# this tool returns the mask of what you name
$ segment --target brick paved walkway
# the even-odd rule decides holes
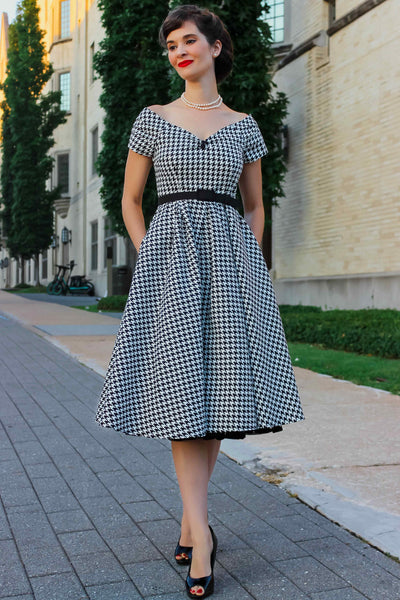
[[[13,321],[0,316],[0,487],[2,504],[0,508],[0,598],[10,600],[137,600],[183,600],[187,568],[176,565],[172,554],[178,538],[181,504],[169,441],[128,436],[99,426],[93,419],[103,378]],[[261,480],[220,453],[209,487],[209,516],[219,541],[215,573],[216,583],[214,597],[223,600],[304,600],[400,600],[400,565],[275,486]]]

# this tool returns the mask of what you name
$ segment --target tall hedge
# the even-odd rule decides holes
[[[179,97],[183,90],[185,83],[170,65],[167,57],[158,44],[158,30],[169,10],[183,3],[171,2],[99,0],[105,35],[94,58],[94,66],[102,81],[103,91],[99,101],[105,112],[102,149],[98,156],[97,169],[103,180],[100,192],[104,209],[111,217],[117,231],[122,235],[127,236],[121,213],[121,201],[128,140],[133,119],[145,105],[165,104]],[[270,153],[263,160],[263,194],[267,228],[270,224],[270,207],[277,202],[276,198],[283,195],[282,182],[287,169],[280,144],[282,123],[287,113],[287,97],[281,92],[277,92],[272,76],[275,59],[271,44],[272,40],[269,28],[262,16],[262,11],[268,10],[268,4],[259,0],[252,0],[242,3],[232,0],[222,2],[202,2],[200,6],[209,8],[221,17],[227,26],[232,38],[235,52],[233,73],[218,86],[224,102],[236,111],[251,113],[258,122]],[[153,169],[143,197],[143,211],[147,227],[157,205]]]
[[[155,2],[151,0],[99,0],[104,36],[94,57],[94,67],[101,80],[103,90],[99,100],[101,106],[105,111],[103,131],[101,137],[102,146],[97,158],[96,167],[102,179],[100,194],[103,206],[112,221],[115,230],[123,236],[128,236],[122,217],[121,204],[129,136],[134,119],[144,106],[155,104],[164,104],[169,101],[168,90],[168,77],[165,61],[157,41],[159,27],[168,12],[168,2],[164,1]],[[143,197],[143,211],[147,227],[157,205],[154,174],[152,169]]]

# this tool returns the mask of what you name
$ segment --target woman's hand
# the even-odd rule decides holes
[[[265,213],[262,196],[262,182],[261,159],[257,159],[256,161],[244,164],[243,169],[238,184],[244,208],[244,218],[253,232],[259,245],[261,246],[265,224]]]
[[[137,153],[129,149],[126,164],[123,194],[121,203],[123,219],[127,230],[134,245],[138,253],[146,232],[142,208],[142,199],[144,190],[152,164],[152,158]]]

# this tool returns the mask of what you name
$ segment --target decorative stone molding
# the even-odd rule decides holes
[[[58,216],[62,218],[66,217],[68,213],[70,204],[70,197],[62,197],[54,201],[54,208]]]
[[[321,30],[315,34],[296,47],[292,50],[282,59],[280,61],[277,68],[278,70],[293,61],[306,52],[307,52],[316,46],[323,47],[327,46],[328,42],[328,38],[327,34],[325,30]]]

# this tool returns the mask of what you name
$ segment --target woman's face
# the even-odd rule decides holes
[[[211,47],[207,39],[199,30],[194,22],[190,21],[185,21],[180,28],[174,30],[169,33],[166,40],[168,51],[168,56],[170,63],[176,70],[181,77],[186,80],[195,80],[207,73],[211,68],[214,73],[214,60],[219,55],[222,45],[218,39]]]

